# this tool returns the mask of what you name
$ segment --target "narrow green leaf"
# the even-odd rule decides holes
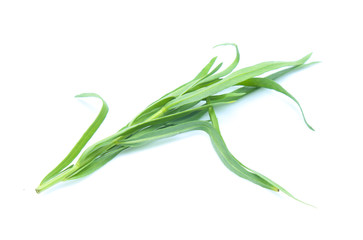
[[[211,72],[210,71],[206,77],[208,77],[212,75],[218,71],[221,67],[223,64],[224,63],[222,63],[218,64]]]
[[[214,127],[215,130],[220,133],[220,130],[218,120],[213,106],[210,106],[208,109],[208,113],[213,127]],[[206,100],[206,103],[210,105],[210,101],[209,96]]]
[[[298,106],[299,107],[303,117],[305,123],[310,129],[314,131],[314,130],[307,122],[303,111],[301,106],[297,100],[288,92],[280,85],[276,82],[267,78],[252,78],[239,83],[245,85],[245,86],[260,87],[271,89],[279,92],[287,96],[295,102]]]
[[[125,150],[132,146],[134,147],[143,144],[127,144],[123,145],[118,142],[114,141],[112,145],[105,145],[110,142],[110,138],[105,141],[87,149],[87,152],[84,152],[84,159],[82,155],[77,163],[79,170],[71,176],[67,178],[70,180],[77,179],[88,175],[92,173],[97,170],[120,153],[120,152]],[[180,117],[175,119],[171,119],[165,123],[158,124],[154,124],[148,127],[144,128],[137,132],[131,135],[131,139],[139,139],[146,134],[151,134],[164,128],[182,123],[186,121],[191,121],[199,119],[208,110],[203,109],[198,111],[191,111],[188,115]],[[124,141],[129,141],[127,137]]]
[[[43,183],[54,177],[58,174],[72,162],[77,156],[81,151],[86,144],[94,134],[102,123],[106,116],[108,112],[108,107],[106,102],[98,95],[94,93],[85,93],[75,96],[78,97],[95,97],[101,99],[103,104],[101,109],[98,115],[94,121],[79,140],[70,152],[61,163],[60,163],[43,179],[41,183]]]
[[[161,98],[172,97],[177,97],[182,95],[188,91],[189,90],[190,92],[190,87],[191,85],[193,89],[197,88],[198,89],[199,84],[205,83],[215,79],[217,79],[226,75],[232,72],[234,68],[238,65],[239,59],[240,57],[237,45],[232,43],[228,43],[224,44],[221,44],[214,47],[223,46],[225,46],[230,45],[235,47],[236,51],[236,56],[233,62],[226,69],[219,73],[210,75],[203,79],[194,78],[194,79],[184,84],[165,95]],[[221,66],[221,64],[219,64],[216,69],[211,72],[213,72],[218,70]],[[194,84],[197,80],[198,84],[194,85]]]
[[[148,143],[157,140],[164,138],[175,136],[175,135],[189,131],[193,130],[197,127],[193,124],[198,121],[192,121],[188,122],[184,122],[179,124],[153,131],[146,132],[142,132],[139,134],[134,135],[129,138],[120,140],[118,142],[119,145],[131,147],[137,147]]]
[[[128,148],[129,147],[116,147],[102,154],[96,160],[88,162],[88,164],[84,165],[83,165],[74,173],[68,177],[67,176],[67,180],[73,180],[81,178],[89,175],[96,171],[118,155],[119,153]]]
[[[316,62],[312,62],[299,65],[285,69],[281,70],[277,72],[267,76],[266,78],[273,80],[275,80],[279,78],[295,72],[306,68],[316,64],[320,62],[314,61]]]
[[[225,166],[237,175],[265,188],[272,189],[270,190],[278,191],[278,189],[259,176],[255,174],[252,170],[248,169],[235,158],[228,150],[222,138],[217,131],[213,128],[211,124],[205,121],[202,121],[194,121],[186,122],[173,126],[161,129],[156,131],[150,132],[126,139],[118,142],[121,146],[136,147],[164,138],[170,137],[186,132],[196,130],[202,130],[208,133],[217,152]]]
[[[226,46],[231,45],[229,46],[234,46],[236,51],[236,56],[234,60],[226,69],[221,72],[214,75],[213,78],[220,78],[225,76],[232,72],[235,69],[239,62],[240,58],[240,54],[237,45],[233,43],[227,43],[223,44],[220,44],[215,46],[215,47]],[[210,79],[205,79],[204,82],[208,82],[209,80]]]
[[[212,77],[210,81],[206,82],[202,81],[200,82],[195,86],[190,89],[185,93],[188,93],[193,92],[197,90],[211,85],[221,80],[221,78],[214,78],[214,76]]]
[[[218,57],[213,57],[215,58],[212,58],[209,62],[193,80],[196,80],[201,79],[208,75],[209,71],[215,62],[217,58]]]
[[[275,182],[263,175],[247,167],[238,161],[229,151],[226,145],[220,132],[219,127],[218,121],[213,107],[211,106],[208,110],[212,125],[216,131],[214,133],[210,129],[210,134],[212,142],[215,147],[221,158],[228,158],[229,161],[227,162],[226,166],[238,175],[240,175],[238,171],[236,172],[231,169],[238,168],[242,173],[244,169],[251,172],[255,175],[249,176],[247,179],[263,187],[268,188],[275,191],[280,191],[284,193],[288,196],[294,199],[307,205],[313,206],[309,204],[302,201],[298,199],[285,189]],[[229,166],[231,159],[235,164],[234,166]],[[245,178],[244,174],[242,177]]]
[[[247,67],[236,71],[227,76],[225,81],[227,81],[230,79],[234,79],[239,77],[248,75],[252,73],[255,75],[248,78],[251,78],[260,75],[266,72],[284,67],[295,66],[303,65],[311,56],[313,54],[311,53],[296,61],[289,62],[283,61],[272,61],[260,63],[253,66]]]
[[[302,65],[307,61],[311,54],[310,54],[297,61],[289,62],[266,62],[262,63],[249,67],[239,70],[231,74],[225,78],[219,81],[214,84],[204,88],[199,89],[193,92],[183,95],[172,100],[165,105],[165,108],[171,109],[188,103],[197,101],[205,98],[237,84],[250,78],[255,77],[267,72],[284,67]]]
[[[170,97],[162,98],[156,101],[151,104],[144,110],[133,119],[128,125],[129,126],[131,126],[142,122],[149,118],[163,107],[167,102],[168,102],[175,98],[171,96]]]
[[[237,175],[250,181],[262,187],[275,191],[279,191],[279,188],[267,181],[266,182],[267,177],[263,178],[258,174],[254,171],[252,169],[248,168],[240,162],[231,154],[226,145],[220,133],[215,129],[211,126],[204,126],[206,127],[205,131],[209,134],[210,138],[215,150],[222,161],[227,168]]]
[[[260,89],[259,87],[243,86],[242,82],[242,83],[238,83],[234,86],[241,85],[244,87],[241,87],[229,93],[211,96],[209,97],[210,101],[211,106],[212,105],[216,103],[231,103],[238,100],[247,95],[250,93],[254,92],[256,90]],[[311,63],[295,66],[296,67],[291,67],[287,69],[281,70],[266,77],[267,78],[272,80],[276,80],[289,74],[299,70],[303,69],[319,62],[313,62]]]
[[[236,51],[236,56],[234,60],[226,69],[219,73],[213,74],[209,74],[209,76],[199,81],[198,86],[202,84],[205,84],[215,80],[223,77],[229,74],[235,69],[239,62],[240,58],[240,54],[237,45],[233,43],[227,43],[223,44],[217,45],[214,47],[225,46],[229,46],[227,45],[234,46]],[[217,66],[218,70],[221,66]]]
[[[209,132],[213,144],[218,154],[224,162],[227,167],[238,175],[257,184],[261,186],[275,191],[279,191],[279,188],[275,185],[268,182],[262,178],[252,170],[248,168],[238,161],[229,151],[227,147],[221,134],[219,125],[213,105],[208,108],[209,116],[213,127],[217,133],[213,133],[212,129]],[[245,174],[250,172],[254,174]],[[207,104],[209,101],[207,98]]]
[[[303,203],[311,206],[311,205],[301,201],[295,197],[289,192],[278,184],[260,173],[249,168],[244,165],[237,160],[229,151],[223,139],[218,130],[217,130],[208,122],[198,120],[200,121],[195,121],[185,122],[178,125],[155,131],[144,134],[139,135],[126,140],[120,141],[119,144],[123,146],[135,147],[154,141],[164,138],[174,136],[178,134],[190,131],[197,130],[201,130],[206,132],[210,137],[214,147],[219,156],[226,167],[239,176],[248,180],[262,187],[270,189],[276,191],[280,191],[284,193],[288,196]],[[211,117],[212,121],[215,121],[216,117]]]
[[[236,49],[236,57],[230,66],[226,69],[220,73],[213,75],[222,66],[222,62],[214,69],[209,73],[208,73],[215,61],[217,57],[212,58],[210,61],[201,71],[194,79],[184,84],[170,92],[166,94],[151,104],[141,113],[128,124],[128,126],[131,126],[141,122],[153,116],[151,113],[158,115],[157,111],[163,111],[158,107],[165,104],[173,99],[186,93],[199,88],[199,83],[204,85],[209,82],[219,78],[228,74],[236,67],[239,61],[239,57],[240,57],[237,45],[230,43],[224,44],[215,46],[233,45]],[[158,110],[154,109],[158,108]]]
[[[209,97],[211,106],[218,103],[221,104],[225,103],[224,104],[232,103],[240,99],[250,93],[258,89],[259,88],[253,87],[241,87],[229,93],[211,96]]]
[[[214,57],[206,66],[206,67],[202,69],[202,70],[192,81],[187,84],[183,90],[178,93],[178,96],[174,96],[176,97],[180,96],[184,94],[194,88],[198,87],[199,81],[200,83],[203,79],[212,74],[220,68],[221,64],[219,64],[215,69],[214,68],[210,74],[209,71],[214,63],[217,57]]]

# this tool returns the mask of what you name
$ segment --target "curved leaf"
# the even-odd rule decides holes
[[[289,62],[266,62],[262,63],[249,67],[239,70],[229,75],[223,79],[211,85],[186,94],[176,98],[167,103],[164,107],[168,109],[177,107],[206,98],[207,97],[215,94],[223,90],[233,86],[239,83],[248,79],[253,78],[267,72],[278,69],[284,67],[292,66],[296,66],[304,64],[309,58],[312,55],[310,54],[297,61]]]
[[[72,163],[72,162],[77,156],[81,151],[86,144],[94,134],[97,130],[104,120],[108,112],[108,108],[107,104],[98,94],[94,93],[84,93],[76,96],[77,97],[94,97],[98,98],[103,101],[102,102],[103,104],[101,109],[98,115],[94,121],[82,136],[73,148],[61,163],[59,163],[48,175],[47,173],[46,177],[40,182],[43,183],[50,179],[54,177],[58,174],[69,165]]]
[[[303,111],[301,106],[297,100],[288,92],[280,85],[276,82],[267,78],[252,78],[239,83],[242,84],[246,86],[259,87],[261,87],[271,89],[279,92],[287,96],[291,99],[297,104],[300,109],[301,113],[302,113],[305,124],[312,130],[314,131],[314,130],[307,122]]]

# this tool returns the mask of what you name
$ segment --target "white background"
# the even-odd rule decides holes
[[[0,145],[1,149],[0,184],[0,239],[11,239],[228,239],[362,239],[363,128],[362,105],[362,9],[358,1],[156,1],[14,1],[0,1]],[[312,61],[322,61],[317,65],[290,75],[279,82],[299,100],[310,123],[317,131],[312,132],[304,124],[297,106],[288,98],[272,91],[261,90],[236,103],[217,109],[222,133],[231,151],[241,162],[273,179],[301,199],[316,206],[315,208],[304,205],[280,193],[271,192],[236,176],[223,166],[211,145],[208,136],[202,132],[191,132],[122,154],[98,171],[85,179],[60,185],[39,195],[34,190],[42,178],[66,155],[98,113],[101,104],[95,99],[74,99],[75,95],[84,92],[97,92],[109,103],[109,115],[90,143],[97,141],[117,131],[153,100],[194,77],[210,58],[218,54],[227,67],[234,57],[233,47],[211,48],[216,44],[233,42],[239,45],[241,56],[239,68],[270,60],[296,60],[313,51]]]

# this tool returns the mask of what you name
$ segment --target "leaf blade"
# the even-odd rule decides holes
[[[237,84],[243,81],[260,75],[267,72],[284,67],[301,65],[305,63],[309,58],[312,55],[310,54],[296,61],[288,62],[266,62],[254,65],[240,70],[229,75],[225,78],[211,85],[186,94],[172,100],[165,105],[166,108],[172,108],[180,106],[188,103],[197,101],[205,98]]]
[[[78,155],[86,144],[94,134],[97,130],[104,120],[108,112],[108,106],[107,104],[98,94],[94,93],[84,93],[82,94],[76,95],[76,97],[95,97],[101,100],[102,102],[102,107],[98,115],[94,121],[85,132],[76,144],[65,158],[49,173],[46,176],[41,182],[41,184],[56,176],[58,174],[64,169],[69,166],[72,162]]]
[[[298,106],[302,114],[303,118],[304,121],[308,128],[314,131],[314,130],[311,126],[307,121],[304,113],[300,104],[295,97],[294,97],[279,84],[276,82],[270,79],[266,78],[252,78],[242,82],[241,84],[246,85],[244,86],[261,87],[271,89],[281,93],[285,95],[294,101]]]

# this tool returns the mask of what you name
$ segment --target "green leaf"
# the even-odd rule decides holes
[[[275,80],[281,77],[285,76],[289,74],[306,68],[316,64],[320,62],[315,61],[315,62],[306,63],[292,67],[285,69],[281,70],[266,77],[267,78],[273,80]]]
[[[101,99],[103,104],[101,109],[98,115],[94,121],[82,136],[73,148],[61,163],[60,163],[48,174],[46,176],[42,181],[41,183],[43,183],[54,177],[58,174],[69,165],[72,163],[72,162],[77,156],[81,151],[86,144],[94,134],[102,123],[106,116],[108,112],[108,108],[107,104],[98,94],[92,93],[85,93],[75,96],[80,98],[85,97],[95,97]]]
[[[146,121],[150,119],[159,117],[160,114],[164,113],[164,109],[161,108],[162,105],[166,106],[166,103],[186,93],[196,89],[200,88],[199,84],[203,86],[212,81],[228,74],[236,67],[239,61],[239,53],[237,45],[230,43],[224,44],[215,46],[233,45],[236,49],[236,57],[230,66],[226,69],[220,73],[213,75],[222,65],[222,63],[220,64],[214,69],[210,73],[209,71],[216,60],[217,57],[212,58],[209,62],[194,79],[184,84],[170,92],[166,94],[151,104],[142,112],[129,123],[128,126],[131,126],[141,122],[144,120]]]
[[[211,75],[218,70],[221,66],[221,64],[219,64],[215,69],[214,68],[210,74],[209,71],[214,63],[217,57],[214,57],[207,65],[205,68],[203,68],[201,72],[190,82],[186,85],[185,86],[183,90],[178,92],[178,96],[176,94],[175,97],[176,97],[180,96],[188,92],[192,89],[196,87],[198,87],[199,83],[200,82],[205,78],[210,75]]]
[[[242,84],[246,86],[259,87],[261,87],[271,89],[279,92],[287,96],[291,99],[297,104],[300,109],[301,113],[302,113],[305,124],[312,130],[314,131],[314,130],[307,122],[303,111],[301,106],[297,100],[288,92],[280,85],[276,82],[267,78],[252,78],[239,83]]]
[[[219,70],[223,64],[224,63],[222,63],[218,64],[211,72],[207,73],[209,74],[205,77],[207,77],[211,76]],[[203,79],[205,79],[204,77]]]
[[[211,66],[211,63],[214,63],[215,60],[212,59],[202,71],[197,76],[197,77],[190,81],[184,84],[170,92],[166,94],[161,98],[158,100],[170,97],[174,97],[175,98],[182,95],[188,91],[190,91],[192,85],[193,90],[194,88],[198,89],[200,84],[208,82],[212,80],[217,79],[226,75],[232,72],[234,68],[238,65],[240,55],[239,54],[238,48],[236,44],[230,43],[225,43],[227,44],[221,44],[214,47],[230,45],[235,47],[236,51],[236,56],[234,60],[231,64],[231,65],[221,72],[216,74],[209,75],[205,78],[199,79],[201,78],[196,78],[200,75],[201,75],[206,72],[205,71],[204,69],[208,69],[209,65]],[[213,73],[218,70],[221,66],[221,64],[220,64],[210,73]],[[196,84],[194,83],[199,82]]]
[[[234,86],[242,85],[243,87],[241,87],[231,92],[223,94],[211,96],[209,97],[210,103],[210,104],[221,103],[232,103],[253,92],[256,90],[260,89],[260,87],[255,87],[247,86],[243,86],[243,81],[242,83],[238,83]],[[296,66],[295,67],[291,67],[287,69],[281,70],[266,77],[267,78],[272,80],[276,80],[289,74],[294,72],[305,68],[317,63],[318,62],[314,62],[310,63]]]
[[[236,51],[236,56],[234,60],[226,69],[219,73],[214,74],[222,65],[222,63],[220,64],[204,78],[199,80],[198,83],[187,91],[183,92],[185,93],[194,91],[201,88],[202,87],[209,84],[209,83],[221,78],[227,75],[233,71],[235,69],[239,62],[240,58],[239,50],[237,45],[233,43],[224,43],[226,44],[221,44],[214,47],[225,46],[229,46],[227,45],[234,46]]]
[[[218,103],[221,104],[225,104],[232,103],[240,99],[250,93],[258,89],[257,87],[241,87],[231,92],[224,94],[217,95],[211,96],[209,97],[211,106],[212,105],[214,105]]]
[[[200,121],[200,120],[181,123],[177,125],[146,133],[134,136],[128,139],[120,141],[119,144],[123,146],[136,147],[164,138],[171,137],[188,131],[199,130],[205,131],[210,137],[215,149],[225,166],[237,175],[250,181],[262,187],[275,191],[280,191],[300,202],[307,204],[308,203],[303,202],[295,197],[289,192],[278,184],[260,173],[247,167],[238,161],[229,151],[219,131],[218,123],[214,111],[209,108],[209,111],[211,115],[212,124],[205,121]]]
[[[223,139],[210,123],[204,121],[195,121],[185,122],[177,125],[146,133],[131,137],[127,139],[120,141],[119,144],[123,146],[134,147],[138,147],[145,144],[164,138],[170,137],[186,132],[196,130],[202,130],[208,133],[217,152],[225,166],[237,175],[263,187],[276,191],[277,189],[259,176],[255,174],[252,170],[248,169],[235,158],[228,150],[224,143]]]
[[[201,79],[208,75],[209,71],[215,62],[217,58],[218,57],[215,57],[210,60],[210,61],[201,71],[193,80],[196,80]]]
[[[226,46],[231,45],[229,46],[234,46],[236,51],[236,56],[234,60],[226,69],[221,72],[211,76],[208,78],[207,78],[200,82],[203,83],[205,83],[213,79],[215,79],[223,77],[229,74],[235,69],[239,62],[240,58],[240,54],[237,45],[233,43],[224,43],[226,44],[221,44],[214,46],[217,47],[222,46]]]
[[[169,97],[161,98],[158,100],[149,105],[148,107],[135,117],[128,125],[129,126],[144,122],[157,112],[168,102],[175,98],[176,97],[171,96]]]
[[[199,89],[193,92],[183,95],[172,100],[165,105],[165,108],[169,109],[181,106],[188,103],[197,101],[205,98],[237,84],[250,78],[258,76],[264,73],[284,67],[292,66],[296,66],[304,64],[309,58],[311,54],[310,54],[297,61],[289,62],[266,62],[262,63],[249,67],[239,70],[229,75],[225,78],[207,87]]]
[[[218,120],[213,106],[211,105],[212,106],[208,107],[208,112],[212,125],[217,132],[220,133],[220,130]],[[206,100],[206,103],[210,105],[210,99],[209,96]]]
[[[89,175],[96,171],[118,155],[119,153],[128,148],[129,147],[114,147],[114,148],[107,151],[102,154],[96,159],[93,161],[87,162],[89,163],[78,167],[77,171],[71,175],[67,177],[67,180],[73,180],[81,178]]]

